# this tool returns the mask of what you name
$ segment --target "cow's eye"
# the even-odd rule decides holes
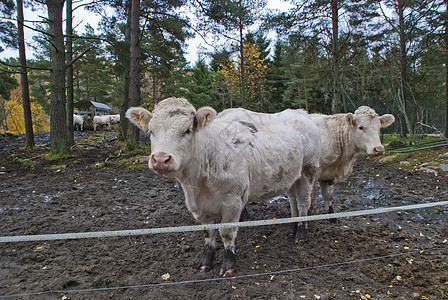
[[[188,128],[184,133],[183,135],[185,136],[186,135],[190,134],[191,132],[190,128],[189,130]]]
[[[359,130],[364,131],[364,127],[363,126],[359,126]]]

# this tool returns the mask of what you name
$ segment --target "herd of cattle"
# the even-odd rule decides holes
[[[97,130],[98,126],[103,126],[108,129],[106,130],[111,130],[111,125],[120,123],[120,117],[119,113],[114,115],[104,115],[94,116],[92,121],[94,130],[95,131]],[[74,114],[73,117],[73,125],[76,129],[80,130],[84,130],[84,125],[86,122],[85,118],[86,119],[88,119],[87,115],[82,115]]]
[[[238,222],[245,205],[250,201],[261,201],[285,193],[289,196],[292,216],[306,216],[310,210],[314,185],[319,182],[327,211],[333,213],[333,185],[351,174],[356,159],[361,155],[380,155],[385,152],[380,140],[380,128],[389,126],[396,120],[392,114],[379,115],[372,109],[366,106],[359,107],[354,113],[329,115],[309,114],[302,110],[289,109],[275,114],[258,113],[239,108],[225,110],[218,114],[212,107],[203,107],[197,110],[185,99],[172,97],[159,102],[151,113],[142,107],[129,108],[125,116],[143,131],[150,134],[151,152],[149,168],[158,174],[179,180],[184,192],[186,207],[200,224],[209,224],[217,222]],[[220,272],[225,276],[233,274],[235,262],[235,241],[238,228],[226,228],[218,230],[225,248]],[[206,271],[212,267],[215,256],[217,230],[206,230],[205,235],[205,247],[201,262],[201,270]],[[306,239],[306,223],[292,225],[297,240]]]

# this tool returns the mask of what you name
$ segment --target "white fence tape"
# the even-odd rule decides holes
[[[174,233],[215,229],[235,227],[248,227],[279,224],[320,220],[349,217],[370,215],[398,211],[410,210],[426,208],[438,206],[448,205],[448,201],[435,202],[410,205],[395,207],[386,207],[374,209],[344,212],[329,214],[324,214],[301,217],[275,219],[228,223],[171,227],[153,228],[129,230],[106,231],[94,232],[69,233],[55,234],[30,235],[14,236],[0,236],[0,243],[13,242],[48,241],[53,240],[78,239],[87,238],[113,237],[137,235],[142,235],[160,233]]]

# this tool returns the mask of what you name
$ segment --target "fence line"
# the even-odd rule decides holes
[[[311,215],[311,216],[252,221],[228,223],[182,226],[174,227],[150,228],[145,229],[125,230],[90,232],[71,233],[32,235],[12,236],[0,236],[0,243],[13,242],[48,241],[53,240],[78,239],[85,238],[113,237],[137,235],[142,235],[160,233],[174,233],[215,229],[237,227],[251,227],[255,226],[281,224],[296,222],[301,222],[321,220],[370,215],[397,211],[410,210],[439,206],[448,205],[448,201],[435,202],[393,207],[387,207],[365,210],[352,211],[329,214]]]
[[[434,251],[448,250],[448,247],[435,247],[431,248],[400,253],[392,254],[376,257],[360,259],[349,261],[315,266],[298,268],[293,269],[251,274],[229,277],[223,277],[203,279],[193,280],[188,281],[168,282],[136,285],[109,287],[84,289],[64,290],[49,290],[40,292],[5,295],[0,295],[0,299],[19,297],[35,296],[58,293],[62,294],[73,293],[88,292],[103,291],[125,289],[170,286],[183,284],[187,284],[209,282],[228,280],[241,279],[253,277],[257,277],[269,275],[270,276],[287,273],[332,267],[336,267],[349,264],[359,263],[407,255],[414,254],[421,254]]]

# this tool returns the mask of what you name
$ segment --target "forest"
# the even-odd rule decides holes
[[[302,108],[308,111],[328,114],[352,112],[361,105],[369,105],[380,114],[393,113],[399,121],[385,131],[399,134],[411,145],[417,135],[429,133],[448,134],[447,84],[448,72],[448,0],[385,0],[381,1],[353,0],[287,1],[289,9],[268,9],[266,0],[82,0],[0,0],[0,52],[8,48],[18,49],[19,57],[0,59],[0,133],[26,134],[26,147],[34,147],[33,132],[51,132],[51,152],[66,153],[73,143],[73,103],[82,100],[91,100],[107,104],[122,116],[118,135],[131,148],[136,146],[140,133],[128,124],[123,114],[130,106],[141,106],[151,109],[159,101],[171,96],[185,97],[198,108],[205,105],[213,106],[218,112],[230,107],[240,107],[263,112],[276,112],[289,108]],[[192,37],[203,37],[212,47],[212,51],[202,51],[197,62],[188,62],[184,55],[186,47]],[[79,34],[72,17],[83,8],[101,16],[98,30],[88,26]],[[28,21],[24,8],[45,10],[40,22]],[[36,32],[31,42],[24,40],[24,27]],[[33,55],[25,50],[25,41],[33,50]]]

